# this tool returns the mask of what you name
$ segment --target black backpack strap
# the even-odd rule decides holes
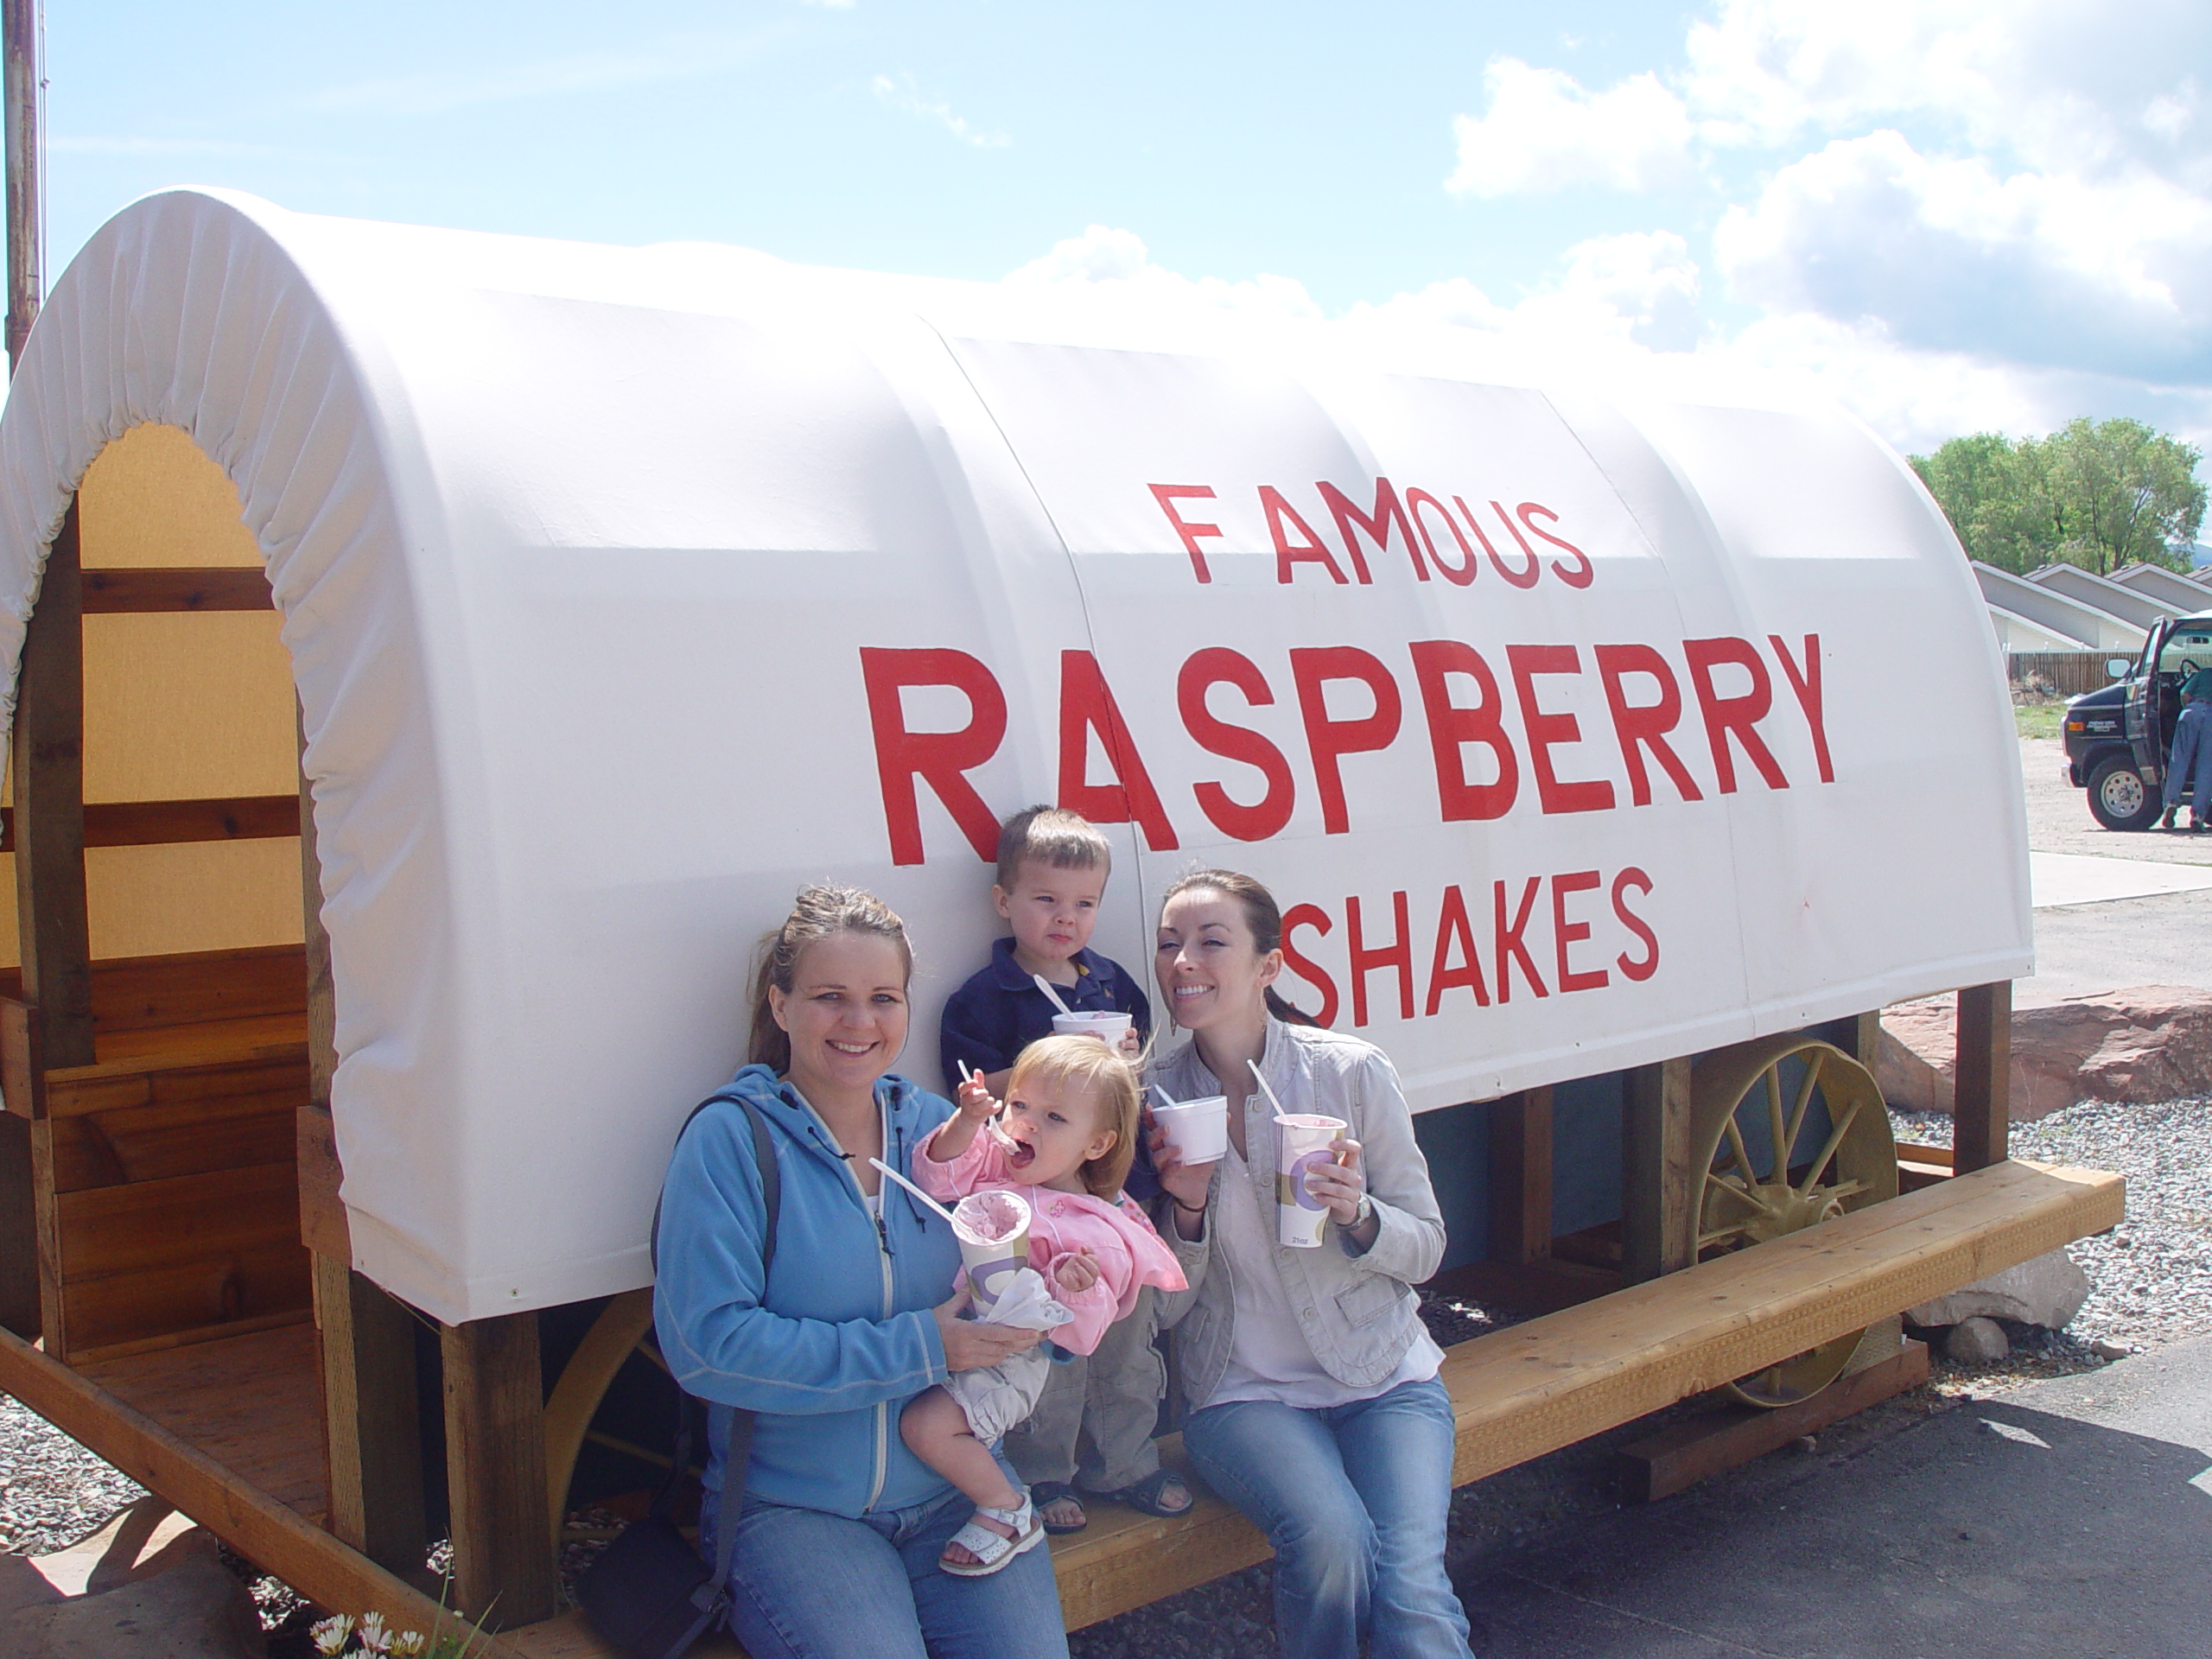
[[[698,1114],[721,1100],[739,1105],[748,1119],[762,1194],[763,1230],[761,1248],[763,1288],[775,1255],[780,1217],[780,1170],[767,1120],[756,1105],[739,1094],[724,1093],[712,1096],[694,1109],[677,1138],[678,1141]],[[672,1512],[681,1482],[689,1467],[695,1435],[703,1443],[707,1436],[706,1402],[685,1391],[671,1471],[652,1503],[652,1513],[666,1516]],[[754,1414],[747,1409],[722,1408],[731,1413],[726,1442],[724,1503],[741,1493],[753,1438]],[[703,1611],[721,1594],[729,1575],[734,1528],[725,1524],[720,1530],[715,1574],[698,1593],[710,1599],[699,1604]],[[657,1199],[651,1242],[652,1261],[657,1274],[660,1204]]]
[[[690,1111],[675,1140],[677,1144],[699,1115],[712,1105],[723,1101],[740,1106],[748,1118],[762,1194],[764,1228],[761,1252],[764,1280],[775,1254],[780,1210],[780,1172],[766,1119],[758,1108],[740,1094],[723,1091],[709,1097]],[[658,1275],[658,1248],[663,1200],[658,1196],[649,1237],[649,1255],[654,1272]]]
[[[695,1596],[695,1605],[720,1612],[726,1605],[736,1535],[737,1500],[741,1497],[753,1436],[755,1413],[732,1407],[726,1440],[725,1478],[713,1576]],[[766,1117],[751,1101],[737,1096],[750,1122],[762,1192],[764,1229],[761,1249],[764,1299],[768,1272],[774,1256],[780,1216],[780,1172]]]

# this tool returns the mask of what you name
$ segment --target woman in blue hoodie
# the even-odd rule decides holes
[[[904,1404],[952,1372],[991,1365],[1036,1343],[1036,1334],[958,1319],[965,1292],[944,1300],[960,1265],[951,1230],[868,1162],[908,1167],[911,1150],[952,1113],[950,1103],[889,1072],[906,1038],[911,952],[900,919],[874,897],[849,887],[810,887],[764,950],[755,979],[750,1058],[722,1095],[746,1098],[767,1119],[782,1185],[777,1248],[762,1282],[762,1192],[748,1121],[734,1098],[720,1098],[699,1112],[678,1141],[664,1189],[655,1318],[662,1351],[679,1384],[708,1402],[756,1413],[753,1441],[734,1516],[723,1501],[728,1412],[710,1410],[702,1543],[710,1554],[720,1527],[736,1528],[731,1627],[753,1658],[1047,1659],[1067,1651],[1049,1555],[1033,1550],[989,1578],[958,1578],[938,1571],[938,1559],[973,1506],[906,1450],[898,1429]]]

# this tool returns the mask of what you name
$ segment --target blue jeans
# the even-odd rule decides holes
[[[2202,821],[2212,816],[2212,707],[2199,699],[2184,704],[2178,715],[2164,785],[2164,806],[2168,811],[2176,809],[2185,792],[2190,793],[2193,821]]]
[[[1205,1482],[1265,1531],[1275,1552],[1274,1596],[1278,1643],[1284,1659],[1354,1659],[1364,1636],[1373,1659],[1469,1659],[1468,1624],[1446,1574],[1443,1560],[1455,1443],[1454,1419],[1448,1395],[1440,1382],[1406,1382],[1371,1399],[1326,1409],[1302,1409],[1273,1402],[1241,1402],[1202,1408],[1184,1425],[1185,1446]]]
[[[973,1503],[954,1490],[938,1500],[857,1519],[747,1498],[741,1508],[734,1559],[731,1628],[753,1659],[1066,1659],[1067,1647],[1049,1551],[1034,1548],[992,1576],[971,1580],[946,1574],[937,1565],[944,1545],[973,1512]]]

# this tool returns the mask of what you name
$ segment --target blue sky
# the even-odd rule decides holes
[[[1630,362],[1686,352],[1810,374],[1907,448],[1970,429],[2046,430],[2075,415],[2136,414],[2212,448],[2212,8],[2197,0],[1718,0],[1684,8],[1590,4],[1013,4],[1005,0],[749,0],[615,8],[544,0],[50,3],[48,10],[48,264],[55,271],[107,214],[140,193],[179,182],[228,184],[302,210],[599,241],[732,241],[801,261],[976,278],[1131,285],[1167,302],[1325,317],[1400,315],[1503,335],[1541,353]]]

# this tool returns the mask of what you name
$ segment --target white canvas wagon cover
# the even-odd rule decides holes
[[[1193,864],[1249,869],[1285,902],[1292,998],[1390,1052],[1419,1110],[1667,1057],[2028,969],[2027,863],[2010,710],[1979,592],[1940,514],[1901,461],[1851,418],[1794,395],[1611,394],[1502,372],[1472,339],[1142,318],[1077,296],[808,270],[730,248],[607,248],[302,217],[239,195],[180,190],[134,204],[91,239],[48,301],[0,420],[0,640],[10,684],[46,549],[103,447],[149,423],[182,429],[232,481],[270,575],[302,712],[337,997],[336,1120],[355,1266],[448,1322],[570,1300],[645,1283],[646,1222],[674,1127],[741,1060],[748,953],[809,879],[869,886],[907,917],[920,961],[906,1071],[934,1084],[938,1005],[986,956],[993,823],[1032,800],[1059,800],[1107,825],[1119,852],[1096,944],[1145,977],[1158,893]]]

